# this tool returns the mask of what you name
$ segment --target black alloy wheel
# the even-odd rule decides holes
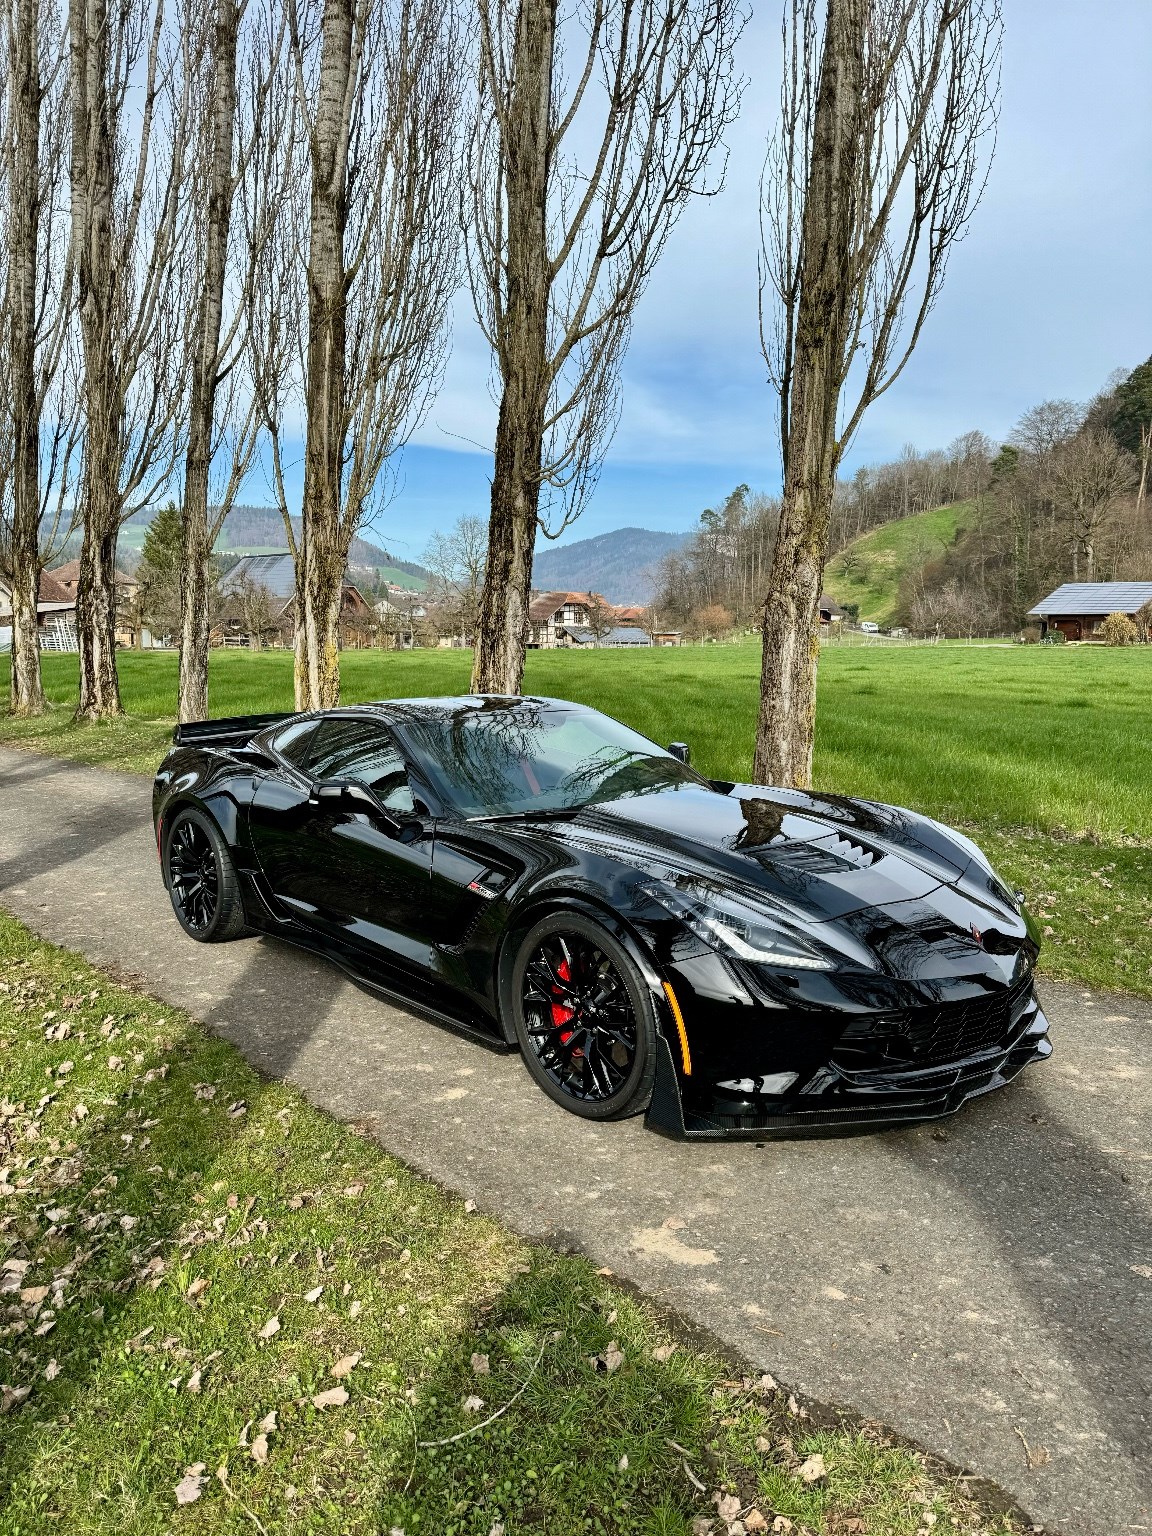
[[[174,912],[186,933],[201,942],[216,942],[236,938],[245,931],[243,906],[238,882],[229,852],[217,828],[203,815],[191,810],[177,814],[165,840],[165,871]]]
[[[655,1069],[654,1013],[647,987],[624,947],[595,923],[576,914],[558,914],[537,924],[525,937],[514,970],[517,1032],[528,1069],[550,1096],[565,1107],[587,1118],[609,1119],[640,1112],[650,1098]]]

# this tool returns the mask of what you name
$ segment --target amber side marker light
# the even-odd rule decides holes
[[[681,1051],[683,1069],[685,1076],[690,1076],[692,1072],[691,1058],[685,1023],[679,1004],[671,984],[665,981],[662,985],[677,1027]]]

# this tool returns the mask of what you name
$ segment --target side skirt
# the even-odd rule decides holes
[[[372,994],[397,1005],[500,1055],[515,1053],[516,1048],[479,1023],[473,1024],[442,1009],[420,997],[397,976],[385,981],[365,969],[358,956],[319,935],[313,934],[292,919],[278,916],[257,878],[248,871],[242,871],[241,876],[247,897],[254,897],[259,909],[258,914],[252,912],[252,903],[246,903],[246,914],[254,928],[303,950],[320,956],[336,966],[354,983]]]

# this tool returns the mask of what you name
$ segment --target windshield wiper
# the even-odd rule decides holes
[[[542,808],[528,808],[513,812],[488,814],[470,817],[469,820],[489,822],[564,819],[574,817],[586,808],[583,804],[577,806]]]

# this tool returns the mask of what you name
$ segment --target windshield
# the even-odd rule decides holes
[[[441,799],[466,818],[578,808],[598,802],[681,786],[699,786],[704,782],[689,767],[631,729],[595,711],[571,711],[529,704],[496,710],[470,708],[406,719],[403,729],[413,756]]]

